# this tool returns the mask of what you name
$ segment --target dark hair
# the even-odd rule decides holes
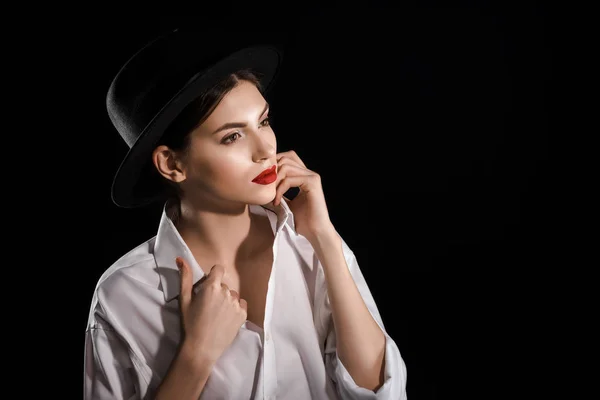
[[[156,146],[163,145],[185,157],[189,149],[191,132],[204,122],[217,106],[225,95],[236,86],[241,81],[248,81],[252,83],[262,92],[263,90],[260,83],[260,74],[249,69],[243,69],[228,75],[216,84],[200,94],[197,98],[188,105],[168,127],[159,141]],[[178,184],[169,180],[164,177],[153,167],[154,173],[159,176],[162,188],[162,193],[167,199],[180,201],[182,195],[182,191]]]

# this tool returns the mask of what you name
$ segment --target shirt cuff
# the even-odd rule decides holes
[[[333,358],[333,370],[337,384],[338,391],[343,399],[356,400],[406,400],[405,381],[406,371],[405,366],[395,342],[386,334],[386,345],[384,364],[384,381],[382,386],[378,388],[376,393],[369,389],[358,386],[339,358],[337,349]]]

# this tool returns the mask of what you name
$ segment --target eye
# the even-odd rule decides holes
[[[240,136],[239,132],[235,132],[230,135],[224,138],[222,141],[223,144],[231,144],[238,140]],[[266,118],[262,121],[260,122],[260,126],[262,127],[266,127],[271,125],[272,120],[272,116]]]
[[[270,126],[272,121],[272,117],[268,117],[266,118],[261,122],[261,126]]]
[[[222,140],[222,143],[225,144],[230,144],[236,141],[238,138],[235,138],[237,134],[238,137],[241,135],[237,132],[234,132],[234,133],[228,136]]]

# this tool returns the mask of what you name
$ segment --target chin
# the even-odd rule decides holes
[[[267,204],[271,202],[275,199],[276,193],[276,189],[274,185],[272,188],[268,187],[262,188],[265,190],[260,191],[249,197],[248,202],[249,204],[262,205]]]

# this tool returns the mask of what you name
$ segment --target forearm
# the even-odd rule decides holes
[[[214,362],[203,356],[193,349],[188,343],[184,342],[170,367],[155,396],[155,400],[172,399],[192,399],[197,400],[200,396],[205,385],[211,373]]]
[[[335,329],[338,355],[344,365],[357,385],[375,391],[383,384],[384,376],[385,336],[366,306],[348,268],[343,252],[341,239],[333,228],[310,240],[324,270]]]

